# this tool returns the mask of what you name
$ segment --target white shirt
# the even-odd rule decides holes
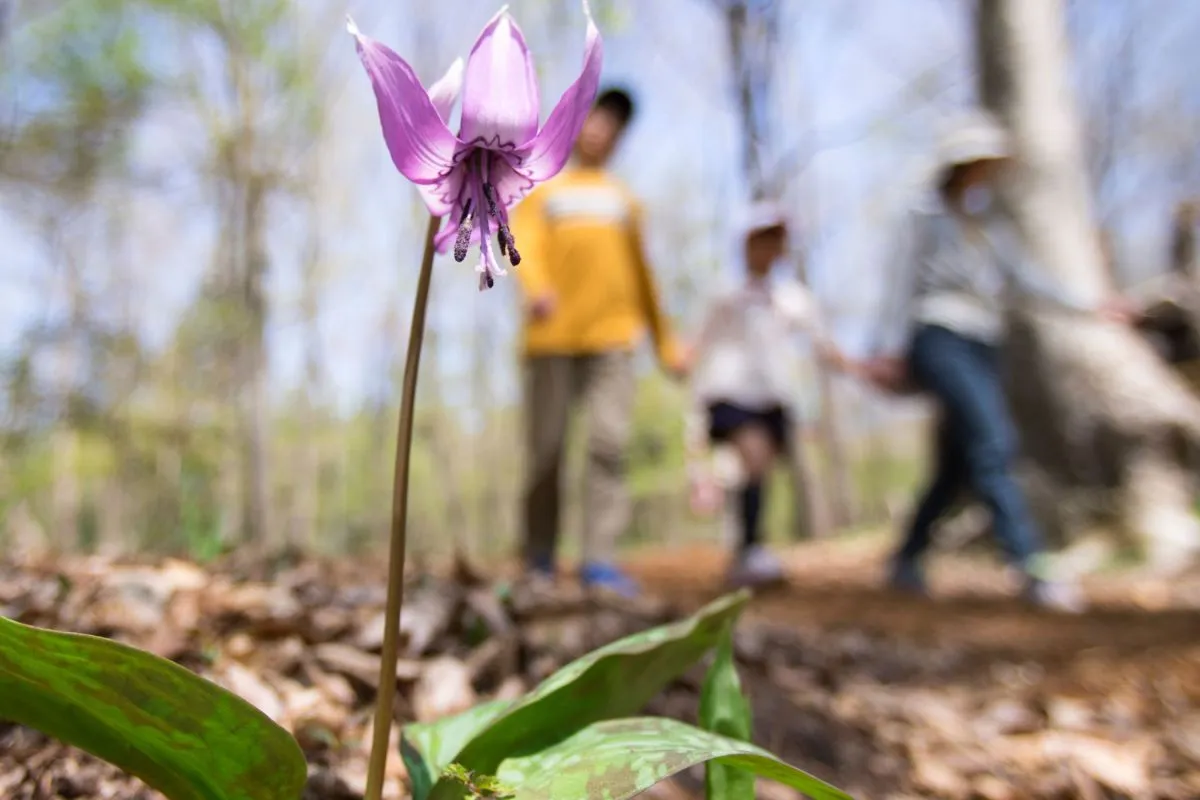
[[[698,399],[704,403],[727,402],[756,410],[779,405],[790,407],[799,401],[801,394],[797,335],[805,333],[816,338],[824,338],[823,325],[815,299],[806,287],[793,279],[773,284],[764,281],[751,279],[742,285],[718,293],[708,305],[697,344],[697,362],[693,371],[692,388]]]

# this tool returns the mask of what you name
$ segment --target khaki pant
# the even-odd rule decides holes
[[[626,487],[626,451],[632,430],[635,383],[632,353],[627,350],[585,355],[529,356],[524,363],[527,464],[524,498],[524,533],[523,556],[527,565],[553,564],[561,516],[561,469],[568,422],[573,406],[582,405],[588,428],[584,482],[583,561],[609,561],[614,557],[617,541],[629,523],[630,503]]]

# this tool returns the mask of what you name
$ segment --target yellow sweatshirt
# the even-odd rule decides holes
[[[517,276],[527,302],[550,293],[553,297],[553,312],[539,322],[526,314],[523,342],[525,355],[580,354],[634,348],[650,328],[660,361],[666,366],[675,365],[679,351],[660,307],[657,289],[645,259],[641,234],[642,214],[640,204],[622,184],[604,171],[571,166],[547,183],[536,188],[512,211],[511,228],[523,262],[511,272]]]

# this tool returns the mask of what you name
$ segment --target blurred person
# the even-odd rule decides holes
[[[526,306],[523,336],[524,398],[528,463],[525,481],[523,562],[526,570],[545,575],[554,575],[561,513],[560,482],[565,436],[572,408],[582,406],[588,426],[583,523],[581,579],[585,584],[602,586],[629,596],[638,588],[614,563],[616,546],[630,519],[630,502],[626,486],[626,450],[632,431],[635,388],[634,351],[649,328],[662,366],[671,374],[680,374],[680,357],[642,246],[642,207],[627,187],[606,168],[635,115],[635,102],[624,89],[610,88],[600,93],[576,141],[572,162],[554,179],[536,188],[514,211],[513,230],[522,245],[524,262],[516,271]]]
[[[827,334],[815,300],[807,288],[794,279],[772,280],[774,269],[788,250],[788,223],[782,208],[772,202],[757,202],[749,208],[741,232],[745,273],[733,287],[717,293],[707,306],[698,335],[686,358],[692,374],[692,391],[702,411],[703,424],[690,424],[689,451],[695,462],[707,454],[707,446],[729,445],[737,455],[738,539],[728,578],[733,585],[764,585],[782,580],[784,574],[777,558],[763,547],[762,518],[766,481],[779,456],[792,450],[794,406],[801,394],[796,378],[800,358],[794,346],[805,333],[815,344],[818,357],[835,368],[844,369],[850,364]],[[693,509],[705,514],[718,506],[715,476],[693,473]]]
[[[1041,536],[1011,469],[1018,443],[1001,382],[999,347],[1005,332],[1006,305],[1013,290],[1026,298],[1084,314],[1100,314],[1115,321],[1129,321],[1125,304],[1119,299],[1090,304],[1042,277],[1032,264],[1011,218],[1005,214],[993,192],[995,177],[1011,162],[1011,145],[1006,131],[989,114],[972,111],[946,132],[939,143],[936,191],[927,206],[915,210],[904,231],[908,245],[901,249],[890,307],[884,315],[884,342],[863,370],[876,385],[894,392],[926,390],[937,399],[941,413],[933,475],[890,566],[889,583],[895,589],[925,594],[927,588],[920,560],[930,545],[933,525],[952,508],[963,490],[970,488],[991,511],[993,529],[1006,556],[1022,577],[1022,597],[1036,604],[1066,610],[1079,609],[1083,600],[1074,586],[1052,579],[1043,548]]]

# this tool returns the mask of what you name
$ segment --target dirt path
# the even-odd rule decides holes
[[[746,617],[747,626],[770,632],[760,659],[744,668],[758,715],[755,735],[790,759],[866,798],[938,797],[1002,799],[1028,797],[1200,797],[1200,577],[1169,584],[1108,576],[1088,580],[1086,587],[1094,607],[1080,616],[1040,612],[1009,600],[1004,573],[992,566],[953,556],[939,556],[933,572],[934,602],[903,598],[880,590],[882,542],[868,541],[802,545],[785,553],[789,585],[755,598]],[[637,554],[628,567],[649,589],[683,605],[695,605],[718,593],[725,559],[718,547]]]
[[[789,579],[787,586],[757,596],[747,618],[792,627],[877,633],[927,644],[953,644],[983,656],[1068,660],[1095,647],[1116,654],[1136,655],[1156,646],[1174,649],[1200,645],[1200,576],[1166,586],[1160,582],[1110,577],[1091,578],[1084,583],[1093,606],[1084,614],[1068,615],[1037,611],[1010,600],[1011,587],[1000,569],[965,558],[945,556],[932,566],[933,601],[902,597],[881,589],[883,546],[876,541],[798,546],[783,554]],[[637,554],[628,567],[649,590],[684,606],[697,605],[720,593],[726,557],[719,547],[697,546],[688,549]]]
[[[1108,576],[1088,583],[1096,608],[1078,617],[1039,613],[1007,600],[1003,573],[969,558],[939,557],[932,577],[938,603],[893,597],[878,588],[885,541],[856,538],[793,548],[785,554],[790,584],[754,599],[736,636],[739,670],[755,711],[755,742],[865,800],[1082,800],[1200,798],[1200,576],[1168,585]],[[385,596],[381,565],[282,557],[278,559],[235,558],[205,567],[173,560],[138,565],[83,558],[0,565],[0,614],[43,627],[113,636],[177,661],[238,692],[296,735],[309,759],[310,781],[305,800],[355,800],[362,797]],[[401,720],[433,719],[485,699],[518,696],[562,665],[603,642],[668,621],[722,592],[723,554],[714,546],[637,553],[629,567],[651,592],[671,602],[596,607],[566,581],[545,605],[518,603],[514,592],[497,592],[484,576],[416,571],[405,605],[406,644],[397,710]],[[118,771],[25,729],[0,724],[0,797],[15,800],[82,798],[145,800],[158,797]],[[657,698],[648,711],[694,722],[705,669],[700,665]],[[693,771],[648,793],[663,800],[703,797],[703,773]],[[391,760],[386,798],[404,797],[404,766]],[[757,797],[796,800],[796,795],[764,782]]]

